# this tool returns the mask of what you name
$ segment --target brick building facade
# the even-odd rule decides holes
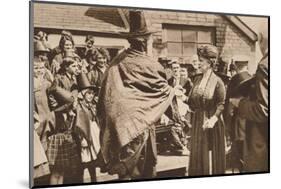
[[[194,13],[186,12],[155,11],[154,11],[145,11],[148,22],[151,30],[159,31],[153,35],[153,56],[158,57],[179,57],[183,59],[183,62],[188,62],[191,55],[195,53],[195,46],[201,43],[210,43],[216,45],[219,49],[220,54],[225,62],[229,62],[234,55],[247,55],[250,59],[250,71],[254,72],[255,68],[256,46],[256,41],[257,39],[255,33],[249,28],[236,16],[227,16],[219,14]],[[173,52],[172,47],[176,45],[176,41],[182,43],[183,43],[182,50],[183,53],[179,54]],[[179,34],[181,30],[182,39],[177,39],[175,36]],[[170,46],[169,50],[169,40],[176,40]]]
[[[250,59],[249,70],[253,74],[256,68],[256,44],[257,36],[251,29],[236,16],[221,14],[215,14],[156,10],[144,10],[146,21],[150,30],[157,31],[152,37],[148,45],[149,52],[156,60],[160,57],[172,58],[176,57],[183,63],[188,63],[192,55],[196,53],[196,48],[199,44],[208,43],[216,45],[219,49],[220,55],[225,62],[230,62],[233,55],[247,55]],[[60,33],[62,29],[70,30],[74,36],[76,46],[83,48],[85,36],[89,34],[96,36],[96,45],[105,47],[109,49],[114,56],[120,49],[128,47],[128,42],[117,33],[121,32],[128,31],[128,9],[110,7],[65,5],[54,4],[34,3],[34,28],[46,31],[49,35],[49,42],[54,48],[58,43]]]

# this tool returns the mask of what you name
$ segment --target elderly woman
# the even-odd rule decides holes
[[[225,168],[225,153],[224,126],[221,118],[221,114],[224,107],[225,95],[225,88],[221,79],[213,72],[212,67],[214,61],[217,57],[218,52],[216,47],[211,45],[202,45],[197,50],[199,60],[199,64],[198,68],[201,73],[194,78],[194,85],[189,100],[189,105],[193,112],[191,119],[192,128],[191,141],[191,152],[189,166],[189,176],[197,176],[213,174],[224,174]]]

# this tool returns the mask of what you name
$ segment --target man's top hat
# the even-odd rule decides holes
[[[145,19],[143,11],[139,10],[132,10],[134,11],[129,11],[129,23],[130,29],[129,33],[127,32],[120,32],[121,35],[124,36],[128,38],[140,37],[149,35],[153,33],[156,33],[156,31],[148,31],[148,30]]]
[[[78,90],[79,92],[85,89],[93,89],[95,92],[97,89],[98,88],[94,85],[91,85],[85,73],[81,72],[83,73],[80,73],[77,77],[77,82]]]

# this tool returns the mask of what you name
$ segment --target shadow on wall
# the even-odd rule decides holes
[[[125,27],[121,17],[119,13],[117,8],[109,8],[95,7],[91,7],[85,12],[85,16],[93,17],[94,18],[105,22],[108,23],[112,24],[119,27]]]

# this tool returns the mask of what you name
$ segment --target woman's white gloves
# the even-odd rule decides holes
[[[212,116],[211,118],[206,120],[203,125],[203,130],[207,129],[208,128],[213,128],[218,120],[217,116]]]

